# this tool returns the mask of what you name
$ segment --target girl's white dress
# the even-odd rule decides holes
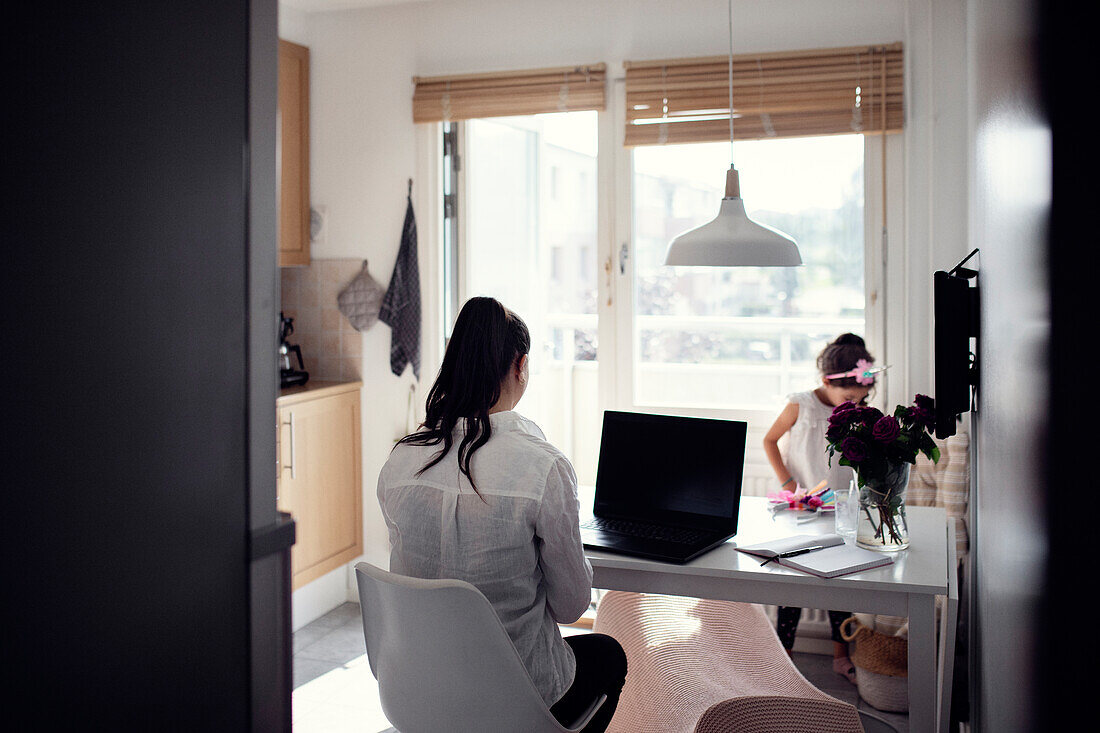
[[[780,451],[785,464],[798,485],[808,490],[812,489],[824,479],[831,488],[846,488],[854,475],[852,468],[838,465],[839,455],[832,458],[832,466],[827,452],[825,434],[833,407],[822,402],[812,390],[788,395],[789,402],[798,404],[799,410],[797,419],[789,431],[785,445],[780,443]],[[789,484],[785,488],[793,491],[794,487]]]

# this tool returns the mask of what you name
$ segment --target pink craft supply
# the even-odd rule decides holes
[[[795,492],[787,490],[772,491],[767,494],[767,499],[773,504],[777,505],[786,504],[788,509],[795,510],[806,510],[813,511],[835,509],[835,495],[828,486],[816,490],[810,494],[806,494],[803,489]]]

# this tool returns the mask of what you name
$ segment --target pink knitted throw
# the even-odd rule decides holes
[[[762,608],[758,605],[680,597],[608,591],[600,602],[593,630],[613,636],[623,645],[628,661],[628,675],[609,733],[729,733],[733,731],[761,733],[863,733],[856,708],[819,691],[798,671],[784,651]]]

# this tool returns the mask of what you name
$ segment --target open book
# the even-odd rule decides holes
[[[831,578],[893,563],[893,556],[846,544],[841,536],[834,534],[820,535],[799,535],[736,548],[740,551],[791,568],[821,577]]]

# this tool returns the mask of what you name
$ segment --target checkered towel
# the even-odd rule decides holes
[[[411,197],[408,200],[400,247],[388,288],[378,318],[392,328],[390,359],[391,371],[399,377],[408,365],[412,365],[414,376],[419,380],[421,327],[421,311],[417,245],[417,232]]]

